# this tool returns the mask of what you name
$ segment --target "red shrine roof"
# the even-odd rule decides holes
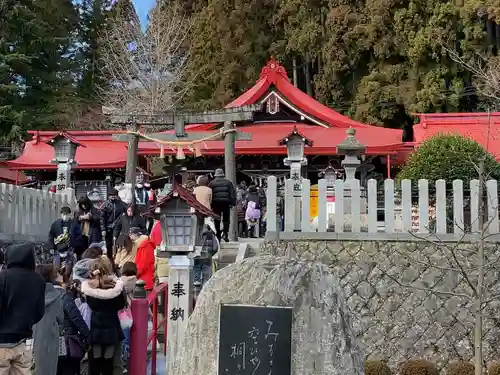
[[[413,127],[415,143],[418,144],[431,137],[437,134],[459,134],[472,139],[483,146],[486,150],[493,154],[498,161],[500,161],[500,112],[495,112],[488,114],[486,111],[481,113],[454,113],[432,114],[415,114],[420,117],[421,122]]]
[[[260,76],[255,85],[225,107],[228,108],[259,103],[268,110],[267,104],[273,102],[276,108],[285,107],[296,114],[295,118],[300,120],[260,122],[238,126],[238,130],[252,134],[252,141],[236,141],[236,154],[286,155],[286,147],[278,142],[292,132],[294,127],[312,142],[312,146],[305,149],[305,154],[326,155],[335,155],[337,145],[346,138],[345,130],[350,127],[357,128],[356,136],[366,147],[368,154],[395,154],[408,149],[402,141],[402,130],[386,128],[364,124],[353,120],[320,103],[290,83],[285,68],[272,58],[261,71]],[[126,143],[113,141],[112,135],[120,132],[115,130],[107,131],[68,131],[66,134],[86,147],[78,148],[76,158],[79,169],[107,169],[124,168],[126,164]],[[57,135],[59,131],[30,131],[34,138],[26,143],[22,155],[17,159],[9,162],[9,168],[20,170],[55,169],[57,165],[49,163],[53,158],[54,150],[44,142]],[[223,141],[208,141],[198,145],[203,155],[224,155]],[[152,142],[141,141],[139,145],[139,153],[143,155],[160,155],[160,146]],[[209,137],[221,124],[191,124],[185,127],[187,131],[206,132]],[[177,149],[165,147],[164,154],[175,154]],[[184,152],[189,155],[195,152],[185,147]]]
[[[324,155],[332,155],[336,153],[336,146],[346,138],[346,128],[325,128],[306,124],[305,123],[261,123],[238,127],[238,131],[252,133],[252,141],[236,141],[235,146],[236,155],[286,155],[286,146],[280,145],[279,141],[286,137],[296,128],[298,132],[313,142],[312,147],[305,146],[305,154]],[[367,145],[366,154],[391,154],[396,153],[404,147],[401,141],[401,131],[391,129],[385,134],[375,133],[373,128],[357,128],[356,136],[362,144]],[[198,144],[202,155],[220,155],[224,153],[224,141],[206,141]],[[160,150],[159,145],[153,142],[139,142],[139,154],[144,155],[158,154]],[[178,149],[165,147],[163,152],[167,155],[174,155]],[[192,152],[184,147],[184,152],[188,154]],[[375,128],[376,132],[385,129]],[[214,133],[207,131],[207,135]]]
[[[78,147],[76,153],[75,158],[78,164],[75,169],[112,169],[125,168],[127,148],[125,143],[112,141],[111,137],[117,131],[70,131],[66,135],[80,144],[85,147]],[[54,157],[54,148],[46,143],[60,132],[56,131],[30,131],[29,133],[33,135],[33,139],[26,142],[23,152],[20,157],[12,161],[8,161],[8,165],[11,170],[47,170],[56,169],[57,165],[50,162]]]
[[[218,215],[198,201],[194,195],[194,194],[179,184],[175,183],[170,193],[160,199],[155,205],[151,206],[149,212],[154,213],[155,209],[161,206],[167,202],[173,199],[180,199],[187,203],[190,207],[194,208],[196,212],[204,216],[212,217],[215,219],[220,219],[219,215]]]

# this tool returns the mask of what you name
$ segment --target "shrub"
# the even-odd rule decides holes
[[[455,361],[451,363],[450,364],[447,371],[447,375],[474,375],[475,371],[474,364],[470,362],[466,361]]]
[[[399,375],[439,375],[439,371],[436,366],[436,365],[431,362],[421,359],[416,360],[412,360],[404,362],[400,365]]]
[[[403,167],[398,175],[398,179],[409,179],[413,180],[426,179],[433,182],[439,179],[443,179],[450,182],[456,179],[467,181],[478,178],[478,174],[473,163],[477,163],[481,157],[486,156],[485,165],[485,171],[490,174],[490,178],[495,179],[500,179],[500,164],[480,145],[471,139],[458,135],[447,134],[433,136],[422,143],[410,156],[407,162]]]
[[[488,367],[488,375],[500,375],[500,362],[492,362]]]
[[[365,371],[365,375],[392,375],[392,371],[386,363],[382,361],[377,361],[374,360],[370,361],[366,361],[364,365]]]

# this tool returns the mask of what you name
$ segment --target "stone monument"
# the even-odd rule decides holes
[[[217,272],[203,288],[194,311],[189,320],[175,360],[168,363],[167,375],[218,375],[218,351],[219,317],[221,304],[235,304],[265,306],[283,306],[292,308],[292,351],[291,360],[292,374],[309,375],[360,375],[364,373],[363,364],[364,356],[360,351],[352,329],[350,316],[339,281],[330,268],[321,263],[306,262],[288,258],[264,257],[254,257],[228,266]]]

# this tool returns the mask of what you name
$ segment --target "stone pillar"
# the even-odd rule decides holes
[[[56,192],[60,193],[71,187],[70,178],[71,180],[71,174],[72,164],[70,163],[59,162],[57,166],[56,187]]]
[[[128,143],[127,155],[126,172],[125,182],[135,187],[136,181],[137,157],[138,152],[139,136],[135,135],[130,135],[130,139]],[[135,121],[131,121],[129,125],[127,130],[136,132],[140,129]]]
[[[186,328],[188,319],[192,311],[193,305],[192,273],[193,265],[193,259],[186,254],[181,255],[172,255],[169,259],[169,264],[168,307],[167,350],[166,362],[167,366],[167,374],[171,373],[174,365],[178,350]]]
[[[225,171],[225,175],[228,180],[231,181],[235,189],[237,188],[236,173],[235,148],[236,132],[229,132],[224,137],[224,149]],[[237,217],[236,208],[232,207],[230,214],[230,227],[228,233],[229,239],[232,241],[237,241]],[[224,121],[224,130],[229,130],[234,129],[234,125],[232,121]]]

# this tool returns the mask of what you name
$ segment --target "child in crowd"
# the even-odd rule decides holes
[[[118,316],[118,312],[124,308],[126,304],[126,300],[123,292],[123,282],[113,275],[111,263],[101,257],[93,261],[90,265],[89,272],[91,279],[83,281],[81,289],[91,310],[89,365],[89,373],[93,375],[112,375],[114,366],[114,357],[121,358],[121,343],[125,338],[123,334]]]
[[[121,269],[121,279],[123,282],[125,295],[127,300],[127,305],[130,306],[133,298],[133,294],[135,286],[137,279],[137,268],[134,262],[126,262]],[[124,329],[123,331],[125,338],[122,344],[122,360],[125,368],[128,368],[128,365],[130,357],[130,329]]]
[[[260,222],[261,212],[259,208],[257,208],[257,203],[254,201],[249,201],[247,205],[246,214],[245,212],[245,217],[247,225],[247,238],[251,238],[255,237],[255,229],[259,224]]]
[[[63,300],[64,320],[62,326],[62,333],[64,336],[66,344],[66,355],[60,356],[58,362],[58,375],[80,375],[80,364],[85,355],[90,335],[89,328],[84,320],[80,311],[77,306],[76,301],[79,298],[81,282],[74,280],[67,285],[66,292],[63,296]]]
[[[213,222],[207,221],[201,236],[201,252],[195,256],[194,263],[194,285],[199,287],[204,285],[208,281],[212,274],[212,257],[216,254],[219,249],[219,242],[213,227],[212,229]]]

